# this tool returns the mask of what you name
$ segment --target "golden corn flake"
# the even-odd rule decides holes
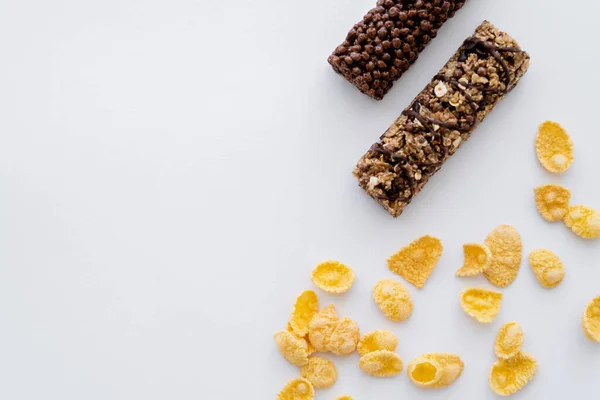
[[[466,313],[481,323],[491,323],[500,310],[501,302],[503,296],[502,293],[480,288],[470,288],[463,291],[461,294],[460,302],[463,309]]]
[[[336,323],[335,328],[328,342],[328,351],[329,351],[337,355],[343,356],[348,355],[355,351],[360,337],[360,332],[358,324],[346,317],[345,317]]]
[[[566,171],[570,166],[574,160],[573,151],[573,144],[570,137],[562,126],[555,122],[547,121],[540,125],[536,139],[536,152],[538,159],[544,168],[549,171],[555,173],[561,173]]]
[[[553,222],[562,220],[568,211],[571,192],[567,189],[559,185],[551,184],[547,184],[534,189],[535,200],[539,212],[546,221]]]
[[[500,287],[505,287],[512,283],[516,278],[521,265],[522,255],[522,245],[521,238],[517,230],[511,226],[507,225],[500,225],[491,232],[485,240],[485,244],[491,252],[492,256],[491,263],[484,271],[485,276],[491,284]]]
[[[600,213],[597,211],[589,207],[580,205],[570,207],[564,218],[565,223],[574,233],[583,238],[587,239],[591,239],[600,237]]]
[[[443,353],[430,353],[419,356],[408,364],[407,373],[409,378],[415,385],[421,388],[440,388],[448,386],[458,379],[463,372],[464,364],[458,355]]]
[[[533,378],[536,375],[538,367],[536,359],[532,355],[525,353],[518,353],[517,355],[507,360],[499,360],[494,363],[491,370],[489,379],[491,388],[493,392],[501,396],[508,396],[517,392],[527,385]]]
[[[319,288],[330,293],[343,293],[349,290],[353,284],[355,279],[355,275],[354,271],[345,265],[337,261],[325,261],[316,266],[311,275],[311,278],[314,284]]]
[[[334,400],[353,400],[353,398],[351,396],[347,395],[341,395],[343,396],[339,396]]]
[[[524,339],[523,331],[517,322],[510,322],[503,325],[500,329],[496,337],[494,347],[496,356],[501,359],[508,359],[513,357],[520,352]]]
[[[286,330],[281,330],[274,335],[274,339],[279,351],[286,360],[294,365],[301,366],[308,362],[307,343],[303,338],[298,338],[292,333]]]
[[[372,332],[368,333],[361,337],[357,347],[358,353],[362,356],[375,351],[382,350],[395,351],[398,344],[398,339],[394,333],[386,330],[377,330]]]
[[[387,350],[377,350],[361,357],[359,361],[359,368],[368,375],[378,377],[389,377],[397,375],[403,370],[403,363],[400,357],[394,352]]]
[[[324,352],[328,351],[329,342],[338,321],[338,317],[334,305],[329,305],[315,315],[310,322],[308,332],[309,341],[316,351]]]
[[[277,394],[276,400],[314,400],[314,389],[311,383],[307,379],[303,378],[295,378],[288,382],[281,391]]]
[[[418,288],[422,288],[436,266],[442,254],[443,248],[441,241],[437,238],[427,235],[416,240],[403,248],[395,254],[388,258],[388,266],[391,271],[399,275]]]
[[[559,257],[549,250],[539,249],[530,253],[529,258],[529,262],[540,285],[546,288],[553,288],[559,285],[563,280],[565,273],[564,267]]]
[[[312,357],[308,359],[308,363],[301,367],[300,372],[303,377],[310,381],[314,388],[327,388],[332,386],[337,381],[337,371],[335,365],[330,361],[326,359],[318,357]]]
[[[289,322],[289,324],[296,335],[303,337],[307,335],[309,323],[319,310],[319,305],[318,298],[315,292],[311,290],[306,290],[299,295],[295,303]]]
[[[583,315],[583,319],[582,323],[584,332],[589,339],[593,341],[600,342],[600,295],[591,301],[586,307],[585,311]]]
[[[307,353],[309,356],[316,352],[316,350],[312,344],[310,342],[308,335],[301,337],[297,336],[294,332],[288,320],[288,322],[286,328],[286,330],[292,333],[295,337],[303,340],[306,344]]]
[[[378,307],[386,317],[393,321],[403,321],[411,316],[413,309],[413,303],[410,294],[405,286],[398,282],[391,279],[385,279],[378,282],[373,289],[373,297]]]
[[[481,273],[490,265],[492,256],[491,252],[488,247],[484,244],[473,243],[463,244],[464,258],[464,265],[456,272],[457,276],[466,277],[475,276]]]

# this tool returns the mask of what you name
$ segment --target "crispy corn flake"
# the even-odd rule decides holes
[[[507,225],[500,225],[491,232],[485,240],[485,244],[492,253],[492,257],[490,265],[484,270],[484,274],[490,283],[499,287],[505,287],[512,283],[517,277],[521,265],[522,255],[522,245],[521,238],[517,230],[511,226]]]
[[[355,279],[355,275],[354,271],[345,265],[337,261],[325,261],[316,266],[311,275],[311,278],[314,284],[319,288],[330,293],[343,293],[349,290],[352,286]]]
[[[600,295],[591,301],[586,307],[583,316],[582,324],[585,335],[592,341],[600,342]]]
[[[336,323],[335,328],[328,342],[328,351],[329,351],[337,355],[343,356],[348,355],[355,351],[360,337],[360,332],[358,324],[346,317],[345,317]]]
[[[359,368],[368,375],[378,377],[390,377],[400,374],[403,368],[403,363],[400,357],[392,351],[386,350],[376,350],[378,351],[371,352],[361,357],[359,361]]]
[[[337,371],[334,363],[326,359],[318,357],[312,357],[308,359],[308,363],[301,367],[300,370],[301,376],[310,381],[314,388],[327,388],[332,386],[337,381]]]
[[[481,323],[491,323],[500,310],[501,302],[503,296],[502,293],[481,288],[470,288],[465,290],[461,293],[460,302],[463,309],[466,313]]]
[[[496,356],[501,359],[510,359],[520,352],[524,339],[523,331],[517,322],[510,322],[503,325],[499,330],[495,340],[495,344],[494,348]]]
[[[441,241],[437,238],[427,235],[412,242],[393,255],[388,258],[388,266],[391,271],[399,275],[418,288],[422,288],[436,266],[443,252],[443,247]]]
[[[303,337],[307,335],[309,323],[319,310],[319,305],[318,298],[315,292],[311,290],[306,290],[300,294],[296,300],[289,322],[289,324],[296,335]]]
[[[357,349],[360,356],[362,356],[375,351],[382,350],[395,351],[398,344],[398,337],[393,333],[386,330],[377,330],[363,335],[358,344]]]
[[[405,286],[395,280],[389,279],[385,279],[380,281],[374,286],[372,294],[375,301],[378,307],[387,318],[393,321],[403,321],[411,316],[413,309],[413,303],[410,294]]]
[[[329,305],[317,313],[312,319],[309,324],[308,335],[309,341],[316,351],[324,352],[328,351],[329,342],[338,321],[338,317],[334,305]]]
[[[282,330],[274,334],[274,339],[279,351],[286,360],[294,365],[301,366],[308,362],[307,344],[305,340],[296,336],[292,333],[286,330]]]
[[[351,396],[347,395],[341,395],[343,396],[339,396],[334,400],[353,400],[353,398]]]
[[[314,400],[314,389],[311,383],[307,379],[303,378],[296,378],[291,380],[290,380],[278,394],[275,400]]]
[[[568,211],[564,218],[564,222],[574,233],[583,238],[588,239],[592,239],[600,237],[600,213],[597,211],[587,206],[579,205],[569,207]]]
[[[542,249],[538,249],[531,252],[529,256],[529,262],[538,281],[543,288],[553,288],[559,285],[563,280],[565,273],[564,267],[559,257],[549,250]]]
[[[485,244],[473,243],[463,244],[464,260],[463,266],[456,273],[457,276],[466,277],[475,276],[481,273],[490,265],[492,257],[491,251],[489,249]]]
[[[536,205],[539,212],[544,219],[549,222],[554,222],[562,220],[568,211],[571,194],[570,190],[555,184],[547,184],[535,188],[534,193]]]
[[[448,386],[458,379],[463,372],[464,364],[458,355],[443,353],[428,353],[420,356],[410,362],[407,368],[407,373],[411,381],[417,386],[421,388],[440,388]]]
[[[556,122],[546,121],[540,125],[536,139],[535,147],[538,159],[544,168],[549,171],[555,173],[561,173],[566,171],[570,166],[574,160],[573,151],[573,144],[571,139],[563,127]]]
[[[294,332],[288,320],[288,322],[286,328],[286,330],[290,332],[297,338],[304,340],[306,344],[307,353],[309,356],[316,352],[316,350],[312,344],[310,342],[308,335],[301,337],[297,336]]]
[[[497,360],[493,365],[491,370],[489,379],[491,388],[493,392],[501,396],[508,396],[517,392],[527,385],[537,373],[538,367],[536,359],[531,355],[527,353],[520,353],[507,360]]]

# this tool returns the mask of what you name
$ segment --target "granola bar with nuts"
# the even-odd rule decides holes
[[[517,84],[528,68],[530,58],[508,34],[501,31],[485,20],[476,30],[473,36],[469,37],[447,63],[410,105],[358,162],[353,172],[362,188],[396,218],[422,189],[427,182],[470,136],[484,118]]]

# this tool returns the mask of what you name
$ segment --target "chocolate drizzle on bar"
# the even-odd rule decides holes
[[[420,126],[428,132],[423,137],[433,149],[438,141],[442,160],[435,162],[412,160],[409,156],[391,151],[385,148],[381,142],[374,144],[369,150],[390,159],[389,160],[394,165],[393,170],[408,183],[408,187],[401,188],[393,181],[390,189],[384,190],[384,194],[373,196],[380,200],[409,202],[416,193],[418,184],[413,177],[415,172],[411,166],[415,166],[422,169],[433,168],[432,174],[440,168],[443,162],[448,156],[448,151],[443,142],[445,132],[456,130],[462,134],[468,134],[473,131],[478,123],[477,112],[485,108],[488,103],[484,96],[492,94],[502,96],[512,89],[519,77],[511,77],[509,66],[503,56],[504,53],[524,53],[521,49],[509,47],[499,47],[489,41],[484,41],[474,36],[465,40],[456,59],[462,65],[467,62],[470,54],[476,54],[479,59],[492,57],[495,61],[499,68],[499,77],[504,84],[504,89],[458,81],[443,74],[436,75],[432,81],[432,86],[435,81],[440,81],[450,86],[464,97],[474,116],[463,124],[444,122],[421,113],[422,105],[418,100],[414,100],[410,107],[401,113],[412,120],[416,126]],[[475,89],[484,95],[483,101],[475,101],[466,89]],[[407,189],[411,192],[408,196],[404,192],[402,197],[400,192]]]

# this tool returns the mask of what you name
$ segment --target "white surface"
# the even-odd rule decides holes
[[[331,389],[318,391],[317,400],[326,400],[347,392],[357,399],[493,399],[487,380],[493,358],[492,343],[499,325],[517,319],[526,333],[525,349],[538,357],[539,376],[517,398],[547,400],[595,396],[600,391],[600,346],[585,340],[579,324],[584,305],[600,291],[600,242],[582,241],[561,224],[546,224],[536,212],[532,194],[534,186],[555,181],[573,189],[573,202],[600,207],[597,149],[600,145],[597,124],[598,2],[579,0],[470,0],[382,102],[371,101],[330,70],[326,58],[356,21],[374,4],[374,0],[243,1],[173,0],[41,1],[25,0],[0,3],[0,134],[0,398],[9,400],[188,399],[273,399],[280,388],[299,373],[278,355],[271,334],[284,327],[296,294],[312,286],[308,274],[318,261],[337,257],[355,269],[358,278],[350,293],[338,297],[320,293],[322,304],[335,303],[340,314],[356,318],[364,332],[379,328],[392,329],[400,338],[399,352],[406,364],[420,353],[436,351],[457,352],[467,364],[463,376],[449,389],[428,392],[415,388],[405,376],[379,381],[359,372],[357,355],[336,360],[340,381]],[[399,219],[394,220],[360,190],[350,172],[358,159],[482,20],[486,18],[516,37],[533,58],[530,72]],[[523,236],[525,255],[542,246],[555,251],[566,264],[566,279],[551,292],[540,287],[525,260],[517,281],[507,289],[500,316],[489,326],[478,325],[459,309],[458,293],[472,284],[490,287],[483,278],[458,279],[453,275],[462,262],[462,242],[482,241],[491,229],[502,223],[514,224]],[[391,277],[384,259],[415,237],[428,233],[442,238],[446,252],[423,291],[409,287],[416,305],[412,319],[398,325],[385,320],[372,301],[369,292],[377,280]],[[555,119],[567,126],[576,146],[576,162],[564,176],[551,176],[538,165],[532,146],[538,124],[545,119]]]

